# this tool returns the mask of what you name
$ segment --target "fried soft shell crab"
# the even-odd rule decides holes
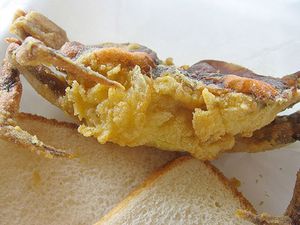
[[[169,60],[163,61],[158,58],[155,52],[141,45],[127,43],[123,44],[107,43],[89,46],[76,42],[69,42],[65,31],[39,13],[18,11],[10,30],[19,37],[6,39],[9,44],[0,76],[0,113],[1,117],[0,136],[11,139],[28,146],[33,150],[51,156],[71,157],[70,154],[46,145],[17,126],[13,120],[14,114],[18,112],[21,89],[19,74],[23,74],[35,90],[46,99],[72,116],[78,119],[80,125],[77,131],[86,136],[93,136],[101,143],[111,142],[124,146],[134,146],[145,145],[167,150],[187,151],[199,159],[214,159],[221,153],[227,151],[242,151],[255,152],[269,150],[283,146],[299,139],[299,116],[297,112],[288,116],[277,116],[278,113],[298,102],[300,98],[298,84],[299,73],[286,76],[281,79],[258,75],[247,69],[237,65],[215,60],[203,60],[191,66],[176,67]]]

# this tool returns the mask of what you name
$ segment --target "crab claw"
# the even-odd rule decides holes
[[[20,47],[15,50],[15,56],[16,62],[22,66],[38,66],[42,64],[46,66],[53,66],[58,68],[63,71],[67,72],[68,76],[72,77],[76,80],[85,85],[89,87],[94,85],[98,83],[108,86],[113,87],[124,88],[121,84],[115,81],[111,80],[87,67],[80,64],[76,63],[69,58],[54,50],[46,46],[40,41],[31,37],[27,37],[24,41]]]
[[[65,31],[50,20],[46,17],[39,13],[32,11],[28,13],[28,14],[21,10],[18,10],[15,14],[14,20],[10,28],[10,32],[17,35],[23,40],[29,36],[36,38],[40,40],[48,46],[55,49],[59,49],[64,43],[68,41],[68,39]]]
[[[0,76],[0,138],[9,140],[24,146],[32,151],[50,158],[57,157],[65,157],[69,158],[73,157],[73,155],[47,145],[42,142],[38,140],[36,136],[33,136],[19,127],[14,120],[14,116],[18,113],[20,100],[22,91],[22,87],[20,82],[18,69],[14,65],[12,55],[13,51],[17,49],[20,46],[16,43],[11,43],[8,47],[5,58],[4,58]]]

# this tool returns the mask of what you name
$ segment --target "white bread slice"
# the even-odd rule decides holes
[[[76,125],[58,122],[54,120],[48,120],[35,116],[21,114],[18,118],[18,123],[26,130],[38,136],[43,142],[62,149],[69,149],[79,154],[77,159],[48,159],[29,152],[21,147],[9,142],[0,141],[0,224],[15,225],[61,224],[66,225],[92,224],[100,219],[105,213],[126,196],[153,171],[179,155],[176,153],[160,151],[144,147],[140,148],[123,148],[112,144],[102,145],[92,138],[86,138],[77,132]]]
[[[186,225],[193,224],[217,225],[238,224],[253,224],[240,219],[235,214],[237,209],[247,209],[251,211],[255,211],[249,202],[234,188],[230,184],[226,178],[215,168],[207,162],[202,162],[187,156],[175,160],[153,175],[143,184],[120,203],[97,223],[97,225],[126,224],[136,225],[141,224],[145,225],[150,224],[157,225],[161,224],[165,225],[182,224]]]

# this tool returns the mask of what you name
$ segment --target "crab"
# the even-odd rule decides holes
[[[46,145],[30,134],[18,127],[13,118],[18,111],[21,89],[19,74],[23,75],[37,92],[51,103],[77,119],[79,126],[78,131],[85,136],[95,137],[99,143],[111,142],[123,146],[137,146],[144,145],[172,151],[185,151],[202,160],[212,160],[224,152],[256,152],[274,149],[300,140],[300,114],[296,112],[287,116],[277,116],[278,113],[295,104],[300,100],[298,85],[299,72],[279,78],[259,75],[241,66],[216,60],[203,60],[191,66],[175,66],[170,59],[162,61],[153,50],[136,43],[105,43],[97,45],[87,45],[68,40],[66,32],[40,13],[18,11],[9,30],[19,38],[6,38],[9,44],[0,77],[0,109],[1,115],[0,136],[12,138],[16,141],[30,146],[32,150],[54,156],[70,157],[69,154]]]

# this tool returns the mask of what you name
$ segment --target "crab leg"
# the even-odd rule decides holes
[[[55,157],[73,157],[70,154],[47,145],[36,138],[38,137],[32,135],[18,127],[16,123],[13,119],[14,115],[18,113],[20,100],[21,96],[22,88],[19,77],[19,72],[14,66],[12,62],[11,55],[14,50],[20,46],[16,43],[11,43],[8,48],[6,54],[1,71],[0,78],[0,138],[7,139],[24,146],[37,153],[42,154],[50,158]]]
[[[93,70],[75,62],[56,51],[44,45],[42,42],[31,37],[27,37],[24,41],[22,45],[15,51],[15,58],[18,63],[23,66],[38,66],[42,64],[48,66],[54,66],[62,70],[67,72],[69,76],[82,83],[89,87],[98,83],[108,86],[113,87],[124,88],[121,84],[115,81],[110,80],[104,76],[94,71]]]
[[[59,49],[64,43],[68,41],[68,39],[65,31],[50,20],[46,17],[39,13],[32,11],[27,14],[23,10],[18,10],[15,14],[14,20],[10,28],[11,33],[15,34],[23,40],[27,37],[31,36],[38,39],[44,43],[48,46],[54,49]]]
[[[228,151],[235,152],[257,152],[275,149],[275,148],[279,148],[297,141],[300,140],[300,112],[296,112],[292,114],[287,116],[279,116],[270,124],[254,132],[252,137],[239,137],[236,139],[236,143],[234,147]]]
[[[0,83],[0,113],[2,114],[11,115],[19,110],[19,104],[21,96],[22,90],[21,82],[20,81],[19,76],[19,72],[12,65],[9,58],[13,50],[14,51],[18,46],[18,44],[14,43],[13,43],[8,46],[1,70]]]
[[[7,124],[3,124],[1,125],[0,126],[0,138],[9,140],[19,144],[25,147],[38,154],[38,155],[42,155],[48,158],[60,157],[67,158],[72,158],[75,156],[71,154],[47,145],[45,144],[36,137],[23,130],[18,126]]]

